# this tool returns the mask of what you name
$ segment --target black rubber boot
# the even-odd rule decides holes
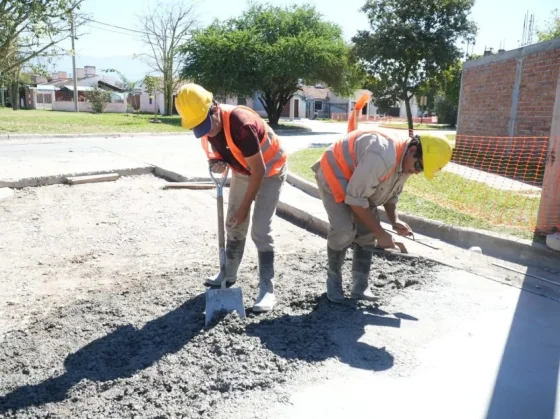
[[[353,251],[352,276],[353,282],[351,292],[352,298],[371,301],[377,301],[378,299],[372,292],[369,286],[369,275],[372,262],[373,251],[367,250],[355,243],[353,245]]]
[[[274,285],[274,279],[275,275],[274,268],[274,251],[269,252],[258,252],[259,264],[259,294],[253,307],[253,312],[267,312],[272,310],[275,304]]]
[[[327,298],[334,303],[340,303],[344,301],[344,296],[342,282],[342,274],[341,270],[346,257],[347,249],[339,251],[334,250],[329,247],[327,249],[328,260],[327,281]]]
[[[246,240],[232,240],[228,239],[226,243],[226,285],[231,286],[236,282],[238,270],[244,253],[245,244]],[[211,286],[220,286],[222,279],[221,272],[216,275],[206,279],[205,284]]]

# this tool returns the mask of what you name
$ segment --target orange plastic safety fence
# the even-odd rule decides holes
[[[462,217],[476,219],[474,225],[498,227],[516,230],[536,231],[549,139],[544,137],[485,137],[457,135],[452,160],[428,190],[430,201],[435,202],[440,206],[454,211]],[[555,194],[560,193],[557,186]]]

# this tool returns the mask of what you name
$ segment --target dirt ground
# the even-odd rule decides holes
[[[210,327],[204,328],[204,277],[215,273],[218,259],[214,191],[161,190],[164,181],[150,176],[138,176],[111,183],[74,186],[56,186],[19,190],[13,200],[0,203],[0,226],[2,230],[0,284],[0,417],[35,418],[125,418],[228,417],[221,408],[233,400],[241,400],[250,392],[267,391],[267,397],[283,397],[277,390],[294,378],[320,368],[324,362],[335,360],[357,368],[381,371],[391,368],[394,361],[390,353],[359,341],[366,325],[386,326],[396,319],[383,310],[385,303],[402,290],[420,287],[440,268],[428,261],[376,256],[371,278],[382,299],[378,307],[367,303],[333,305],[325,298],[326,241],[278,218],[274,222],[277,251],[276,267],[278,304],[274,312],[258,316],[249,311],[245,321],[230,315]],[[256,250],[250,240],[239,274],[247,309],[252,305],[258,289]],[[350,286],[351,251],[345,265],[346,288]]]

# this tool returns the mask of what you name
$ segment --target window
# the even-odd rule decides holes
[[[245,97],[238,97],[237,100],[238,105],[242,106],[246,106],[247,104],[247,98]]]
[[[323,102],[321,101],[315,101],[314,104],[314,110],[317,111],[322,111],[323,107]]]
[[[152,97],[150,97],[149,100],[149,104],[152,105]]]

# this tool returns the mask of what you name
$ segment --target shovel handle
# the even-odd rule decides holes
[[[216,184],[217,196],[218,231],[219,250],[220,268],[222,279],[221,288],[224,290],[226,282],[225,261],[226,257],[225,252],[225,234],[223,188],[227,179],[229,171],[229,166],[226,166],[226,169],[219,178],[215,176],[210,167],[209,172],[211,177]]]

